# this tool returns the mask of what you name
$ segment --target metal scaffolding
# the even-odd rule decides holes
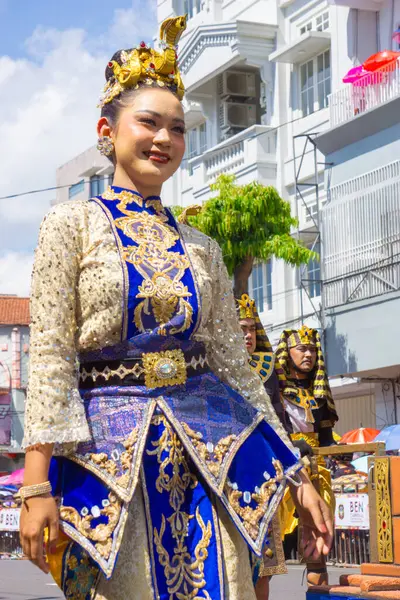
[[[308,265],[302,265],[298,270],[299,282],[300,318],[304,325],[304,310],[303,291],[307,294],[314,313],[320,324],[320,328],[323,335],[325,331],[325,308],[323,288],[323,247],[320,223],[320,199],[319,166],[324,164],[324,168],[328,163],[318,161],[317,148],[315,141],[316,132],[297,135],[293,137],[293,156],[295,191],[295,208],[298,225],[296,235],[298,240],[306,239],[311,250],[317,252],[320,257],[320,275],[319,279],[310,277],[308,271]],[[310,293],[309,288],[311,283],[318,284],[321,288],[320,305],[316,306],[313,298]],[[304,172],[305,157],[312,152],[314,168],[314,177],[310,179],[309,174]],[[310,206],[304,196],[305,190],[313,190],[316,208],[315,212],[310,210]],[[301,229],[301,213],[303,206],[312,224],[308,229]]]

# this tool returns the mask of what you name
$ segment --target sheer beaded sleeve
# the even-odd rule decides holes
[[[283,427],[272,406],[271,401],[258,375],[253,372],[249,366],[247,352],[237,316],[231,282],[224,264],[220,247],[212,240],[210,254],[213,292],[212,290],[211,313],[207,325],[210,340],[207,344],[207,354],[210,366],[214,373],[223,381],[237,391],[244,397],[256,408],[265,414],[270,423],[284,442],[291,447],[293,447]]]
[[[82,211],[77,210],[77,205],[60,205],[52,210],[43,221],[40,232],[38,246],[36,250],[31,289],[31,301],[30,354],[28,390],[25,417],[25,428],[24,447],[42,443],[54,443],[63,444],[85,440],[90,437],[83,406],[78,390],[77,381],[75,337],[77,331],[75,311],[76,307],[76,289],[79,270]]]

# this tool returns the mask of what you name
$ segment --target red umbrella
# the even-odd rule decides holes
[[[363,427],[350,431],[343,435],[340,441],[340,444],[348,444],[367,443],[373,441],[379,432],[379,430],[372,428],[364,428]]]
[[[395,42],[400,44],[400,27],[398,27],[394,33],[393,32],[392,38]]]
[[[400,56],[400,52],[396,52],[388,50],[386,50],[377,53],[371,56],[364,62],[363,66],[365,70],[370,71],[375,71],[388,65],[394,69],[396,65],[396,61]]]

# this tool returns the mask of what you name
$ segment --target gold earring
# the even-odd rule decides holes
[[[108,136],[101,136],[98,140],[97,147],[98,151],[103,155],[107,157],[111,156],[113,154],[114,150],[114,144],[112,139]]]

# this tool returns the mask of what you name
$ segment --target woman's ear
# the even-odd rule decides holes
[[[97,125],[97,133],[99,138],[102,137],[111,137],[112,128],[110,126],[108,121],[106,117],[101,117],[98,122]]]

